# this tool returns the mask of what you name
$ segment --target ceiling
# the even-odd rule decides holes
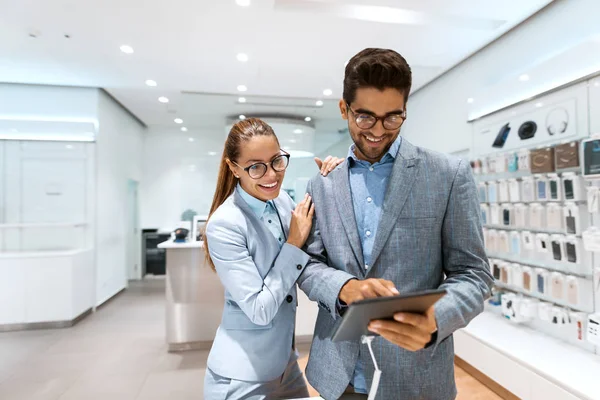
[[[313,0],[251,0],[248,7],[238,6],[235,0],[173,0],[169,1],[127,0],[0,0],[0,82],[98,87],[104,88],[149,127],[174,128],[174,118],[181,118],[188,129],[222,126],[227,116],[267,114],[310,116],[318,133],[324,131],[333,134],[344,127],[334,100],[341,96],[344,64],[349,58],[365,47],[393,48],[405,56],[413,70],[415,91],[548,4],[552,0],[506,0],[494,2],[475,0]],[[119,50],[122,45],[130,45],[135,52],[128,55]],[[243,52],[249,57],[247,62],[238,62],[236,55]],[[157,87],[149,87],[144,82],[149,79],[156,81]],[[168,105],[158,102],[160,95],[169,98]],[[247,85],[247,92],[239,93],[237,86]],[[239,95],[247,98],[245,105],[238,102]],[[323,95],[324,89],[331,89],[332,95]],[[325,105],[317,106],[316,100],[323,100]]]

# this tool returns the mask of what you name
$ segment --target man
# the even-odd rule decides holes
[[[318,176],[312,179],[308,188],[315,204],[315,221],[305,249],[312,259],[298,281],[302,290],[320,307],[307,370],[308,381],[327,400],[339,398],[343,393],[368,393],[374,370],[367,346],[358,342],[331,342],[331,334],[348,304],[362,299],[441,288],[447,289],[447,295],[424,315],[396,313],[394,321],[372,321],[368,329],[380,335],[372,344],[382,374],[377,399],[416,399],[443,400],[455,398],[453,333],[481,312],[493,281],[485,254],[477,193],[468,162],[417,147],[400,137],[400,128],[406,117],[406,104],[412,81],[410,68],[403,57],[392,50],[366,49],[352,58],[346,67],[343,98],[340,102],[341,115],[346,120],[354,143],[345,162],[326,177]]]

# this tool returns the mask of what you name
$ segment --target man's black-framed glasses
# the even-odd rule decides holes
[[[348,111],[350,111],[354,116],[356,125],[362,129],[369,129],[373,128],[378,121],[381,120],[384,128],[387,130],[395,130],[400,128],[405,120],[407,116],[406,109],[401,113],[393,113],[382,117],[378,117],[374,115],[367,113],[358,113],[353,110],[348,103],[346,103]]]
[[[247,172],[249,176],[253,179],[260,179],[266,174],[269,164],[273,170],[277,172],[282,172],[288,167],[290,155],[282,150],[283,154],[281,154],[272,159],[269,163],[255,163],[247,167],[242,167],[238,164],[236,162],[232,161],[235,165]]]

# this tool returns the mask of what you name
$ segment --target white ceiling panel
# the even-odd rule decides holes
[[[550,0],[505,0],[498,2],[475,0],[368,0],[347,1],[252,0],[250,7],[238,7],[234,0],[173,0],[168,2],[152,0],[0,0],[0,82],[103,87],[148,125],[170,125],[174,115],[194,122],[199,110],[191,105],[196,102],[183,92],[225,94],[237,99],[237,86],[244,83],[248,88],[245,97],[294,98],[311,103],[341,97],[344,64],[352,55],[366,47],[394,48],[406,57],[414,72],[414,89],[419,88],[548,4]],[[337,119],[339,113],[335,107],[315,111],[315,119]],[[229,104],[222,104],[216,120],[243,108]],[[243,64],[235,59],[239,52],[247,53],[249,60]],[[132,46],[133,54],[124,54],[118,48],[125,44]],[[166,106],[158,102],[158,96],[167,96],[172,101]],[[156,80],[158,87],[148,87],[143,83],[148,79]],[[330,98],[322,95],[326,87],[334,92]],[[276,112],[277,106],[263,108]],[[292,111],[302,114],[304,109]]]

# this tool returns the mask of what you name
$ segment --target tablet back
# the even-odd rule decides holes
[[[335,342],[353,340],[359,340],[362,335],[377,335],[367,330],[370,320],[385,319],[393,319],[393,315],[398,312],[403,312],[423,314],[442,297],[446,294],[446,290],[441,289],[388,297],[382,297],[364,300],[356,302],[350,305],[336,329],[331,340]]]

